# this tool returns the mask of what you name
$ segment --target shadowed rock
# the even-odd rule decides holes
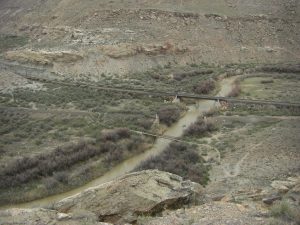
[[[62,200],[54,205],[54,208],[60,212],[65,213],[71,213],[77,210],[85,210],[93,213],[97,215],[99,221],[106,222],[110,222],[120,224],[126,222],[135,222],[138,215],[154,215],[165,209],[174,209],[179,208],[186,204],[194,203],[195,201],[201,199],[201,195],[203,191],[201,185],[188,181],[183,181],[181,177],[173,174],[156,170],[149,170],[126,175],[118,179],[87,190],[79,194]]]

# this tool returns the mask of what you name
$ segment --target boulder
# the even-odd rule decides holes
[[[274,204],[272,203],[276,201],[283,199],[282,198],[281,196],[277,194],[272,194],[274,195],[268,196],[262,199],[263,203],[267,204],[268,205]]]
[[[203,189],[201,185],[189,181],[185,181],[179,176],[169,173],[156,170],[148,170],[129,174],[115,180],[86,190],[78,194],[62,200],[54,204],[54,209],[62,213],[69,214],[78,210],[85,210],[95,214],[100,222],[108,222],[118,224],[130,223],[136,221],[137,217],[141,215],[155,215],[165,209],[174,209],[179,208],[186,204],[191,204],[203,197]]]
[[[271,187],[275,189],[281,193],[285,193],[289,191],[289,189],[293,188],[296,184],[296,182],[292,181],[282,181],[276,180],[278,181],[274,181],[271,183]]]

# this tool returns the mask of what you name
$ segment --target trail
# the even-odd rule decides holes
[[[263,141],[253,146],[240,160],[236,163],[231,171],[227,168],[223,167],[224,178],[229,178],[238,177],[236,176],[240,175],[241,167],[242,166],[244,162],[247,158],[254,150],[256,148],[262,144],[263,142]]]

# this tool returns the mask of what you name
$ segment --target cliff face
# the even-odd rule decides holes
[[[215,63],[219,64],[236,63],[271,63],[294,62],[299,61],[299,14],[299,1],[266,0],[262,1],[236,1],[232,0],[204,1],[199,2],[194,0],[182,1],[125,1],[68,1],[64,0],[46,1],[29,0],[23,1],[10,1],[2,0],[0,11],[0,34],[11,34],[29,37],[29,41],[25,48],[31,49],[42,57],[45,51],[64,52],[74,50],[85,56],[79,61],[56,61],[51,66],[51,70],[65,74],[73,75],[87,74],[95,78],[99,77],[102,73],[109,74],[126,74],[132,72],[142,72],[154,67],[168,65],[184,65],[188,63]],[[24,63],[33,63],[30,61],[24,61],[17,57],[9,59]]]

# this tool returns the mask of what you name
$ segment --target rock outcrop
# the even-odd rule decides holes
[[[133,56],[139,54],[151,55],[168,54],[177,54],[184,53],[190,50],[189,49],[189,48],[181,45],[168,42],[162,44],[161,43],[151,44],[126,44],[112,45],[108,45],[100,46],[99,48],[102,52],[103,54],[116,59]]]
[[[0,211],[0,225],[5,224],[47,224],[51,222],[51,224],[106,224],[104,222],[116,224],[122,224],[136,222],[139,216],[147,215],[151,216],[161,212],[166,209],[177,209],[187,204],[192,204],[203,201],[203,189],[201,185],[189,181],[185,181],[179,176],[169,173],[156,170],[148,170],[129,174],[110,182],[88,189],[83,192],[60,201],[55,204],[52,209],[9,209],[4,211]]]
[[[53,65],[53,63],[57,62],[68,63],[75,62],[79,60],[83,59],[83,55],[77,52],[69,51],[36,51],[28,49],[24,50],[22,50],[10,51],[6,52],[4,56],[7,60],[20,62],[21,63],[27,63],[43,65]]]
[[[93,188],[88,189],[80,194],[64,199],[54,205],[54,209],[63,213],[71,213],[81,209],[95,214],[100,222],[111,222],[115,224],[122,224],[126,222],[132,222],[136,220],[139,215],[154,215],[168,208],[179,208],[186,204],[192,203],[200,199],[204,189],[198,184],[189,181],[185,181],[180,177],[176,175],[156,170],[149,170],[126,175],[114,181],[103,184]]]

